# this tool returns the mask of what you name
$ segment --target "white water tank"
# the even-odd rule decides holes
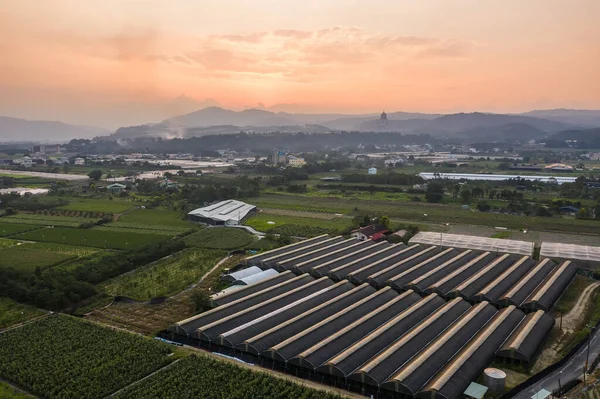
[[[484,371],[484,382],[491,391],[496,392],[501,392],[505,390],[506,373],[500,369],[492,368],[486,368]]]

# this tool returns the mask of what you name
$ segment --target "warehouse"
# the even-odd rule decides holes
[[[539,310],[529,314],[526,317],[504,343],[497,353],[498,357],[509,360],[516,360],[530,366],[535,358],[553,327],[555,322],[553,318],[547,314],[543,310]]]
[[[246,218],[256,212],[256,207],[237,200],[228,200],[212,204],[202,208],[198,208],[188,213],[189,220],[209,225],[222,226],[240,225]]]

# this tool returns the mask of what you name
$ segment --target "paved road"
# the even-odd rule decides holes
[[[553,391],[559,388],[558,380],[560,377],[561,385],[579,378],[582,376],[587,354],[587,345],[585,345],[561,368],[514,396],[515,399],[531,399],[534,394],[542,389]],[[600,353],[600,334],[595,330],[590,342],[590,351],[589,358],[590,364]]]

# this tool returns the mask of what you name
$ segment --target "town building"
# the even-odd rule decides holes
[[[287,163],[287,154],[284,150],[278,149],[273,151],[272,160],[273,165],[286,165]]]
[[[288,159],[288,165],[292,167],[301,167],[307,164],[304,158],[289,156]]]
[[[111,184],[106,187],[107,190],[112,193],[119,193],[125,190],[127,186],[119,183],[113,183],[115,184]]]
[[[370,168],[369,168],[367,172],[369,176],[370,175],[376,175],[377,173],[377,168],[373,167],[372,167]]]
[[[391,232],[384,226],[380,224],[374,224],[368,226],[362,227],[352,233],[352,237],[354,237],[359,241],[364,241],[368,240],[379,241],[383,239],[386,235]]]
[[[75,158],[74,163],[76,165],[81,166],[85,165],[85,159],[83,158]]]

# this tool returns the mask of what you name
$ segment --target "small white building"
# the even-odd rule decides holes
[[[372,167],[368,169],[368,175],[376,175],[377,173],[377,168],[373,167]]]
[[[76,165],[82,166],[85,165],[85,159],[83,158],[75,158],[74,163]]]
[[[21,166],[26,167],[32,167],[33,165],[33,161],[30,157],[26,156],[22,157],[24,158],[16,159],[12,162]]]

